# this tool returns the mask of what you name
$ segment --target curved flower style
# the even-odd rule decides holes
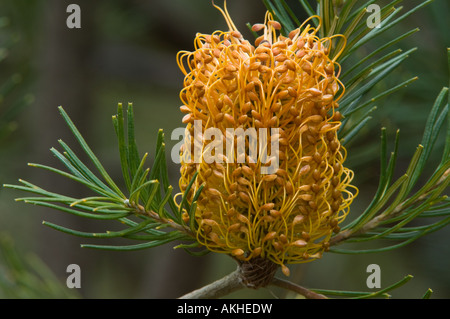
[[[319,38],[316,34],[318,30],[305,22],[302,27],[291,32],[288,38],[277,34],[281,27],[268,12],[264,24],[255,24],[252,31],[264,33],[253,44],[244,39],[233,23],[225,7],[222,12],[230,28],[228,32],[217,31],[210,35],[196,34],[194,52],[180,51],[177,57],[178,65],[185,75],[184,86],[180,96],[184,105],[180,108],[185,114],[183,121],[187,125],[188,138],[182,153],[180,187],[183,194],[194,174],[198,175],[187,197],[191,203],[197,189],[204,184],[193,218],[197,240],[211,251],[229,254],[239,260],[267,259],[280,266],[287,276],[289,271],[285,264],[306,262],[320,258],[328,248],[331,235],[339,230],[339,225],[345,218],[358,189],[350,185],[354,173],[342,165],[347,153],[337,137],[341,116],[336,109],[345,89],[339,79],[340,66],[328,56],[332,38]],[[272,148],[271,161],[277,161],[278,169],[270,174],[262,174],[261,170],[265,165],[260,153],[254,162],[247,154],[227,153],[223,142],[233,140],[226,129],[278,128],[278,134],[270,136],[269,140],[278,142],[279,150]],[[216,153],[220,145],[218,160],[194,162],[188,160],[198,138],[194,123],[201,123],[202,133],[210,128],[218,129],[225,137],[201,141],[202,154],[210,153],[213,145]],[[250,138],[246,143],[245,151],[250,151]],[[188,223],[189,216],[185,211],[184,218]]]

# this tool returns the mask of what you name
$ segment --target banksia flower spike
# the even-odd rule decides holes
[[[181,152],[181,167],[180,190],[191,204],[199,187],[203,186],[194,214],[184,213],[184,221],[191,226],[199,242],[211,251],[229,254],[244,265],[263,264],[272,269],[279,264],[285,274],[290,274],[286,264],[308,262],[321,257],[328,248],[331,235],[339,230],[339,224],[345,219],[357,189],[350,184],[354,173],[343,165],[347,154],[337,137],[341,116],[337,109],[339,100],[344,92],[344,86],[339,80],[340,67],[336,62],[337,55],[328,57],[333,38],[318,38],[317,33],[320,27],[314,28],[306,21],[286,37],[278,34],[281,26],[268,11],[264,24],[255,24],[251,30],[262,33],[253,44],[244,39],[231,20],[225,5],[224,9],[218,8],[224,16],[229,28],[227,32],[217,31],[210,35],[196,34],[194,52],[181,51],[177,57],[178,65],[185,76],[183,88],[180,95],[183,105],[180,109],[185,115],[182,120],[186,127],[186,142]],[[257,143],[260,147],[257,156],[250,156]],[[244,146],[245,154],[239,153],[239,142]],[[212,128],[214,137],[203,133]],[[187,186],[197,173],[191,188]],[[255,133],[259,142],[254,142]]]

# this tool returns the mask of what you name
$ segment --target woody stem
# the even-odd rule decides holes
[[[308,289],[294,283],[278,278],[274,277],[272,281],[271,285],[290,290],[299,294],[303,296],[308,299],[327,299],[324,295],[318,294]]]
[[[224,277],[214,282],[180,297],[179,299],[214,299],[219,298],[246,287],[255,288],[247,282],[248,278],[245,278],[246,274],[241,264],[235,271]],[[271,285],[292,291],[303,296],[308,299],[326,299],[326,297],[294,283],[281,279],[273,277],[266,285]]]
[[[186,294],[178,299],[213,299],[222,297],[245,287],[242,282],[240,268],[238,267],[235,271],[224,277],[214,282],[203,287]]]

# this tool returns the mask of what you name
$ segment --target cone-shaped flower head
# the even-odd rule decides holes
[[[198,241],[212,251],[226,253],[240,260],[246,261],[256,258],[264,258],[282,266],[284,272],[289,273],[285,264],[306,262],[320,257],[328,248],[331,235],[339,230],[339,223],[344,220],[357,190],[350,185],[354,173],[342,165],[347,155],[337,136],[341,118],[337,108],[344,89],[338,78],[340,70],[339,65],[329,57],[331,38],[318,38],[316,29],[305,22],[302,27],[291,32],[288,38],[277,34],[281,26],[267,12],[265,24],[255,24],[252,31],[263,32],[253,45],[238,32],[227,12],[220,9],[231,30],[227,32],[217,31],[210,35],[197,33],[194,52],[180,52],[176,60],[185,76],[184,87],[181,93],[183,121],[187,126],[187,138],[182,153],[180,187],[183,195],[195,172],[199,172],[186,198],[191,204],[198,188],[203,185],[202,193],[196,200],[196,210],[190,216],[185,211],[184,218],[196,233]]]

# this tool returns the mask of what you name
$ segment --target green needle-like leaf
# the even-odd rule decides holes
[[[131,177],[135,174],[140,162],[140,158],[135,138],[134,119],[134,115],[133,104],[129,102],[127,112],[127,122],[128,130],[127,128],[128,136],[128,161],[130,169]]]
[[[113,181],[102,165],[98,159],[92,151],[80,133],[70,118],[67,114],[62,107],[59,107],[60,112],[70,129],[80,144],[83,149],[89,157],[101,174],[109,186],[114,190],[116,194],[121,196],[121,197],[125,198],[125,196],[115,183]]]
[[[134,117],[132,105],[128,105],[127,116],[127,132],[125,132],[125,124],[124,111],[119,103],[117,115],[113,117],[113,124],[118,139],[120,162],[122,169],[122,174],[129,194],[128,199],[113,181],[64,110],[60,108],[61,114],[84,151],[97,169],[104,182],[89,169],[72,150],[69,146],[62,141],[58,141],[63,149],[63,154],[52,147],[51,151],[64,165],[68,172],[49,166],[38,164],[28,164],[34,167],[41,168],[60,175],[74,182],[85,186],[98,195],[82,198],[75,198],[52,192],[43,189],[26,181],[20,180],[21,185],[3,185],[6,187],[36,194],[42,197],[24,197],[17,200],[26,203],[45,207],[86,218],[105,220],[116,220],[127,227],[122,230],[102,232],[86,232],[75,230],[48,222],[43,223],[55,229],[73,235],[89,238],[111,238],[122,237],[128,239],[145,241],[146,243],[128,246],[120,246],[85,245],[85,247],[125,250],[149,248],[177,240],[194,241],[190,231],[184,224],[178,207],[175,203],[172,194],[173,187],[169,183],[165,154],[164,134],[161,129],[158,135],[155,158],[151,168],[144,168],[148,156],[147,152],[142,158],[138,155],[134,132]],[[174,214],[170,214],[166,209],[166,204],[170,207]],[[164,231],[160,229],[173,227],[174,231]],[[133,221],[128,217],[139,218],[140,222]],[[197,193],[195,200],[199,197]]]
[[[181,216],[183,208],[187,210],[188,212],[190,211],[190,207],[187,198],[188,194],[190,191],[193,185],[198,174],[198,172],[195,172],[192,177],[191,180],[187,186],[186,189],[183,194],[182,200],[181,200],[179,213]]]
[[[131,189],[131,182],[129,172],[128,146],[127,145],[125,139],[124,123],[123,108],[121,103],[118,103],[118,113],[112,117],[115,130],[118,141],[121,166],[122,172],[127,189]]]
[[[422,299],[430,299],[433,292],[432,289],[428,289],[424,295],[423,294]]]
[[[111,246],[107,245],[98,245],[86,244],[82,245],[83,248],[87,248],[107,250],[122,251],[127,251],[140,250],[144,249],[153,248],[177,240],[187,240],[185,239],[191,240],[191,238],[187,238],[186,235],[178,232],[175,232],[169,236],[165,239],[159,240],[155,240],[144,243],[132,245]]]
[[[412,279],[414,276],[408,275],[403,278],[397,282],[383,289],[373,292],[349,291],[336,290],[316,289],[311,289],[315,292],[324,295],[331,296],[346,297],[352,299],[367,299],[379,297],[388,298],[392,297],[387,293],[392,291],[404,285]]]
[[[357,299],[373,298],[384,294],[388,292],[398,288],[402,286],[408,282],[414,277],[410,275],[408,275],[404,277],[404,278],[397,282],[385,288],[378,291],[364,296],[358,297],[355,298]]]

